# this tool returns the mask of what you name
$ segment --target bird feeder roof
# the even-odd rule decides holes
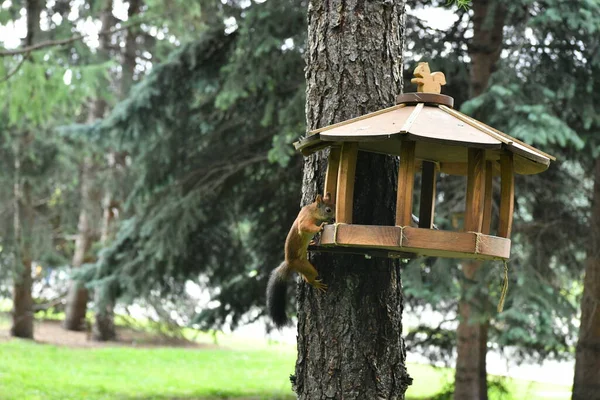
[[[555,158],[487,125],[453,109],[453,99],[448,96],[431,93],[409,93],[398,96],[397,105],[310,132],[308,137],[295,143],[296,149],[306,156],[325,147],[341,145],[341,142],[358,142],[360,150],[393,155],[400,155],[401,143],[406,140],[416,142],[416,159],[438,162],[442,171],[458,171],[466,167],[468,148],[486,149],[486,161],[497,161],[503,152],[513,152],[515,172],[519,174],[536,174],[544,171]]]

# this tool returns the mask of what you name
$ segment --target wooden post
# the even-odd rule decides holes
[[[514,204],[514,171],[513,154],[508,152],[500,156],[501,176],[501,192],[500,211],[498,233],[498,237],[510,238],[512,227]]]
[[[341,149],[337,181],[336,208],[336,222],[351,224],[353,213],[353,202],[354,186],[358,148],[358,143],[354,142],[344,142]]]
[[[341,150],[341,148],[337,147],[331,147],[328,159],[323,195],[325,196],[329,193],[331,197],[331,200],[334,204],[337,194],[337,186],[339,169]]]
[[[414,183],[415,167],[415,141],[403,141],[401,145],[399,170],[398,175],[397,200],[396,213],[396,226],[410,226],[412,221],[412,200]]]
[[[484,203],[483,212],[482,233],[486,234],[490,234],[491,230],[492,203],[493,197],[493,165],[492,161],[486,161],[485,178]]]
[[[481,232],[483,216],[483,199],[485,164],[485,150],[480,149],[468,148],[468,159],[467,190],[464,227],[465,231],[477,232]]]
[[[433,226],[434,212],[435,208],[436,186],[436,163],[428,161],[423,161],[422,166],[421,186],[419,220],[419,228],[424,228],[431,229]]]

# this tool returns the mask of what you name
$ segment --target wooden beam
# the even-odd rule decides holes
[[[482,233],[486,234],[490,234],[491,228],[492,207],[493,193],[493,161],[486,161],[485,178],[484,200],[482,228]]]
[[[384,249],[392,251],[414,253],[421,256],[433,256],[462,258],[493,259],[509,259],[511,242],[509,239],[470,232],[455,232],[408,227],[391,226],[351,225],[325,225],[321,238],[320,245],[312,248],[318,251],[328,251],[328,247],[341,248],[352,248],[357,252],[366,254],[375,249]]]
[[[323,195],[325,196],[329,193],[331,197],[331,200],[334,204],[337,194],[337,186],[339,167],[340,161],[341,149],[337,147],[332,147],[329,154],[325,180],[324,189]]]
[[[410,226],[412,221],[412,200],[414,184],[415,166],[415,148],[416,143],[413,141],[403,141],[401,145],[399,170],[398,175],[397,195],[396,216],[396,226]]]
[[[421,186],[420,200],[419,221],[419,228],[424,228],[431,229],[433,226],[434,213],[435,209],[436,185],[436,163],[428,161],[423,161],[422,165]]]
[[[481,149],[469,148],[468,153],[467,189],[464,230],[468,232],[481,232],[483,216],[483,199],[485,164],[485,151]]]
[[[501,174],[501,192],[500,211],[498,231],[498,236],[505,238],[510,238],[512,226],[514,207],[514,165],[513,154],[508,152],[500,156]]]
[[[344,142],[341,149],[337,182],[336,205],[336,222],[341,223],[351,224],[353,215],[353,199],[357,157],[358,151],[358,143],[354,142]]]

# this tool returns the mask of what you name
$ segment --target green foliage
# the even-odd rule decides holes
[[[599,3],[587,1],[565,2],[564,1],[506,3],[509,16],[506,21],[503,56],[497,66],[487,90],[480,96],[468,101],[468,48],[465,44],[469,28],[463,13],[448,31],[436,31],[414,18],[407,18],[408,46],[414,59],[407,60],[406,79],[412,78],[411,69],[419,59],[431,60],[433,68],[446,72],[448,83],[443,92],[455,97],[457,107],[480,120],[559,157],[549,170],[539,175],[518,177],[511,254],[509,291],[504,313],[497,315],[495,309],[501,285],[501,266],[493,263],[484,264],[475,284],[465,295],[477,297],[475,318],[491,316],[490,342],[515,349],[519,360],[531,357],[571,357],[575,337],[575,328],[572,320],[581,291],[573,282],[580,280],[588,237],[590,179],[585,172],[590,161],[581,154],[594,154],[598,136],[592,134],[598,119],[595,101],[594,56],[587,50],[599,20],[588,16],[598,14]],[[455,307],[458,283],[462,275],[453,261],[425,260],[411,265],[404,276],[405,290],[413,310],[428,307],[445,315]],[[424,324],[409,335],[408,346],[418,347],[434,360],[450,360],[454,339],[450,325],[434,326]],[[443,200],[436,209],[441,227],[447,226],[452,210],[459,210],[464,198],[456,199],[456,193],[464,193],[464,180],[441,177],[437,190]],[[446,271],[436,267],[437,262],[447,267]]]
[[[464,9],[468,9],[471,3],[471,0],[447,0],[447,5],[451,5],[455,4],[460,8]]]
[[[208,279],[208,288],[219,288],[212,293],[218,307],[204,310],[196,321],[202,326],[222,325],[227,319],[234,326],[253,304],[262,304],[265,281],[268,273],[283,256],[282,241],[298,210],[300,177],[300,161],[289,153],[290,142],[304,133],[304,117],[301,106],[304,102],[303,62],[302,58],[304,13],[304,5],[285,0],[274,0],[245,8],[242,16],[237,15],[237,31],[226,34],[221,25],[201,33],[198,39],[181,46],[134,88],[126,100],[116,105],[111,115],[99,124],[90,126],[89,132],[101,142],[119,144],[118,151],[126,151],[132,158],[132,173],[137,177],[128,199],[129,219],[123,221],[115,241],[103,252],[98,265],[90,265],[79,275],[107,295],[120,295],[124,302],[157,290],[165,294],[182,293],[186,280]],[[86,130],[76,126],[71,133],[80,134]]]

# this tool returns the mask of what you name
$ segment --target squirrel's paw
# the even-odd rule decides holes
[[[327,285],[323,283],[322,282],[321,280],[317,279],[316,278],[312,284],[313,288],[314,287],[318,290],[324,293],[325,292],[327,291]]]

